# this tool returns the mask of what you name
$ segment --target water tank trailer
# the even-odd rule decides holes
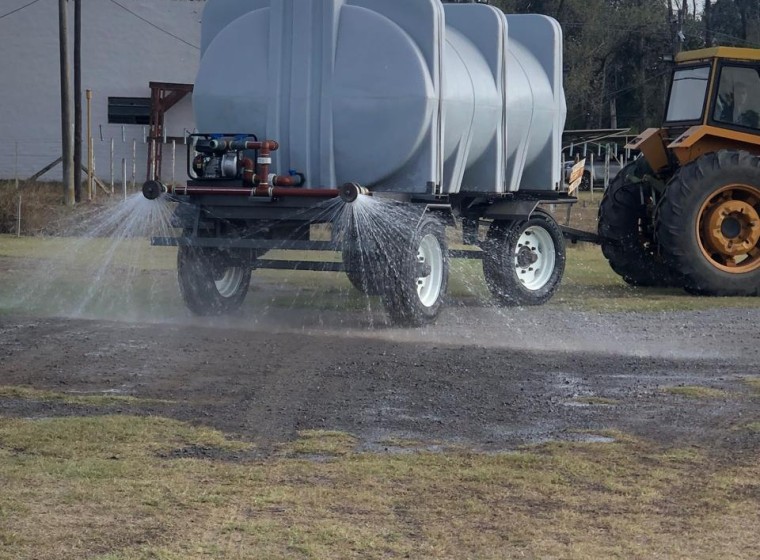
[[[565,260],[564,238],[558,224],[539,204],[573,201],[563,190],[561,140],[566,110],[562,79],[562,34],[558,22],[543,15],[507,15],[486,3],[413,0],[208,0],[203,13],[201,60],[193,95],[196,126],[205,133],[192,135],[188,143],[189,181],[179,187],[148,180],[143,189],[146,197],[168,196],[178,202],[172,224],[184,231],[178,238],[153,238],[154,245],[178,245],[178,275],[181,294],[190,311],[201,315],[227,313],[239,307],[247,292],[253,268],[345,271],[354,286],[367,294],[380,296],[393,323],[418,326],[435,320],[446,294],[450,257],[482,258],[485,279],[497,302],[503,305],[540,305],[550,299],[561,281]],[[341,251],[342,262],[323,263],[264,260],[270,249],[325,250]],[[471,251],[448,251],[445,226],[456,226]],[[331,223],[330,241],[312,239],[312,224]],[[362,212],[379,213],[373,227],[388,231],[362,232]]]

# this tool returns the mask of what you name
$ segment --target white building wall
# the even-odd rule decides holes
[[[122,159],[126,159],[129,181],[134,167],[138,185],[146,178],[147,145],[142,142],[148,126],[108,124],[108,97],[150,97],[149,81],[193,83],[198,67],[200,39],[200,22],[205,0],[82,0],[82,47],[83,137],[86,137],[86,103],[83,90],[92,89],[92,131],[95,147],[95,170],[100,178],[109,183],[111,174],[111,139],[114,139],[114,173],[120,183]],[[24,8],[31,0],[0,0],[0,140],[0,178],[28,177],[61,155],[59,50],[58,43],[58,0],[40,0]],[[191,99],[190,94],[166,114],[167,136],[183,137],[186,130],[194,130]],[[69,52],[73,57],[74,2],[68,2]],[[185,178],[184,145],[177,148],[176,180]],[[172,150],[170,142],[164,149],[164,179],[171,180]],[[58,180],[62,177],[59,166],[41,179]],[[86,164],[86,140],[82,149]],[[73,97],[73,59],[71,81]],[[132,156],[133,150],[138,154],[135,162]]]

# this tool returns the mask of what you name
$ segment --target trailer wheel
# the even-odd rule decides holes
[[[444,225],[432,215],[424,215],[415,230],[388,252],[389,260],[384,276],[384,286],[381,294],[384,305],[393,323],[404,326],[421,326],[435,320],[442,307],[448,284],[449,265],[448,252]]]
[[[565,265],[565,246],[562,232],[552,216],[540,209],[535,211],[529,219],[512,222],[506,221],[494,221],[490,226],[485,247],[486,253],[483,262],[484,273],[487,285],[499,304],[506,306],[524,306],[544,304],[551,298],[561,282]]]
[[[716,153],[710,153],[681,168],[670,182],[660,208],[657,235],[664,255],[684,276],[686,289],[692,293],[716,296],[760,296],[760,158],[747,152],[723,150]]]
[[[342,245],[342,259],[346,274],[353,287],[365,295],[376,296],[382,293],[384,276],[386,272],[386,268],[383,264],[382,254],[373,237],[369,236],[365,239],[361,239],[358,232],[352,222],[346,233]]]
[[[240,307],[248,292],[251,276],[251,269],[232,262],[226,254],[218,250],[181,246],[178,251],[178,280],[181,295],[186,305],[193,314],[204,316],[227,314],[236,310]]]
[[[599,209],[598,233],[602,240],[602,251],[614,272],[621,276],[625,282],[633,286],[650,287],[669,287],[682,285],[681,279],[664,261],[658,254],[647,206],[651,201],[651,187],[641,179],[649,172],[645,159],[641,158],[628,164],[614,178],[603,196]]]

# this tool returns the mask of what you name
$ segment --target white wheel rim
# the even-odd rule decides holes
[[[417,292],[420,302],[426,307],[431,307],[436,303],[440,295],[442,286],[444,265],[442,248],[436,236],[432,234],[428,234],[423,237],[418,248],[417,255],[417,262],[419,267],[429,267],[429,274],[415,278]]]
[[[520,281],[526,289],[533,291],[539,290],[548,284],[551,278],[556,265],[556,249],[554,241],[547,230],[539,226],[531,226],[522,233],[518,241],[514,256],[514,264],[517,275]],[[533,262],[524,262],[526,259]]]
[[[222,297],[228,298],[234,296],[238,291],[243,280],[244,273],[244,269],[240,267],[229,267],[224,270],[223,276],[214,282],[217,290]]]

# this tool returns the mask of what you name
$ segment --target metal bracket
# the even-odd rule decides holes
[[[538,200],[504,200],[496,202],[492,205],[484,212],[483,217],[492,219],[509,220],[513,220],[528,219],[533,213],[541,202]]]

